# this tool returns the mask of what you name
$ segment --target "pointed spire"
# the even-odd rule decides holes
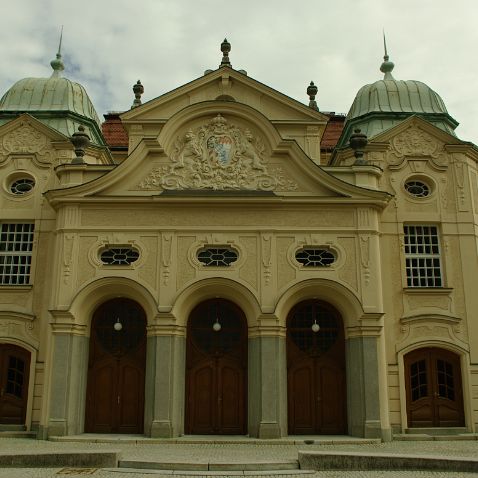
[[[60,39],[59,44],[58,51],[56,55],[56,59],[52,60],[50,64],[53,70],[52,77],[60,77],[61,73],[64,69],[64,65],[62,59],[61,52],[62,40],[63,28],[63,24],[61,27]]]
[[[383,30],[384,52],[384,61],[380,67],[380,71],[384,73],[384,80],[394,80],[394,78],[391,73],[393,71],[394,67],[394,63],[390,61],[389,60],[389,56],[387,50],[386,40],[385,36],[385,32]]]
[[[316,101],[315,98],[317,94],[318,90],[317,86],[315,85],[313,81],[311,81],[309,86],[308,86],[306,91],[308,96],[309,96],[309,107],[317,111],[319,111],[319,109]]]
[[[144,88],[139,79],[136,84],[133,85],[133,91],[135,95],[135,98],[131,107],[131,109],[132,109],[141,105],[142,104],[141,100],[141,96],[144,92]]]
[[[232,67],[229,57],[229,53],[231,50],[231,44],[227,41],[226,37],[223,42],[221,44],[221,50],[223,54],[223,57],[221,62],[220,67],[227,66]]]

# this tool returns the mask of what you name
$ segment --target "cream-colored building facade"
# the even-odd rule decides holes
[[[394,434],[415,431],[459,433],[476,432],[478,417],[478,299],[475,289],[478,273],[478,149],[454,136],[455,123],[439,97],[423,83],[394,80],[388,56],[382,67],[386,77],[359,91],[335,150],[326,155],[320,145],[330,116],[319,111],[312,97],[308,107],[256,81],[230,65],[226,47],[220,68],[142,105],[138,93],[134,107],[120,116],[129,140],[127,151],[116,151],[105,143],[95,111],[81,86],[61,76],[61,58],[57,58],[51,79],[21,79],[0,101],[0,429],[36,430],[39,438],[88,432],[139,433],[154,437],[173,437],[185,434],[232,434],[268,438],[296,435],[341,434],[390,440]]]

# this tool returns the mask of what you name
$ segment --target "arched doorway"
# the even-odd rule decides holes
[[[10,344],[0,344],[0,424],[17,425],[21,425],[25,424],[26,411],[27,407],[30,364],[30,352],[18,346]]]
[[[129,299],[119,298],[104,303],[94,312],[91,328],[89,355],[85,431],[96,433],[143,433],[146,347],[146,319],[144,311],[138,303]]]
[[[222,299],[204,301],[194,309],[189,318],[187,332],[185,432],[189,434],[247,434],[247,323],[243,312],[232,302]]]
[[[409,353],[404,357],[406,390],[408,427],[461,427],[465,425],[461,374],[460,357],[455,353],[439,348],[422,348]]]
[[[344,331],[341,317],[337,310],[328,303],[317,300],[308,300],[297,304],[290,312],[287,321],[287,362],[288,384],[288,426],[289,434],[342,434],[346,432],[346,399]]]

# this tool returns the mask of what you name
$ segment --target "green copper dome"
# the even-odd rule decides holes
[[[362,87],[357,94],[346,118],[344,130],[338,145],[343,146],[347,145],[353,130],[359,127],[366,137],[371,138],[392,127],[412,115],[418,115],[450,134],[455,135],[454,130],[458,124],[449,114],[443,101],[440,96],[423,82],[412,80],[396,80],[391,73],[394,67],[386,52],[380,69],[384,74],[384,79]]]
[[[51,63],[53,70],[51,77],[47,78],[26,78],[18,81],[7,91],[0,101],[0,124],[4,124],[14,117],[22,113],[28,113],[50,127],[69,137],[77,131],[79,125],[83,125],[87,130],[93,143],[100,145],[105,145],[101,130],[101,122],[89,97],[84,87],[79,84],[61,76],[61,72],[64,68],[59,52]]]

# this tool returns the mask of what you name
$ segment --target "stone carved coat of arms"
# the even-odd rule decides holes
[[[282,168],[267,168],[264,157],[265,147],[261,139],[253,135],[249,129],[242,130],[235,125],[230,123],[220,113],[208,123],[194,130],[189,129],[182,137],[177,137],[171,157],[172,164],[159,167],[154,169],[138,184],[141,189],[174,189],[251,190],[295,190],[299,186],[293,181],[285,177]]]

